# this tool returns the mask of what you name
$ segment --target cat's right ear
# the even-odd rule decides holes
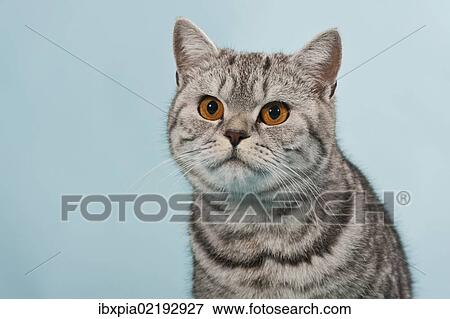
[[[177,68],[177,73],[176,77],[178,86],[182,85],[183,81],[186,81],[189,77],[190,70],[194,67],[201,64],[210,58],[218,54],[218,50],[211,40],[207,36],[203,31],[186,18],[178,18],[175,24],[173,34],[173,47]]]
[[[342,51],[342,47],[340,35],[336,29],[331,29],[320,34],[306,45],[301,51],[293,55],[292,59],[296,64],[319,80],[321,84],[320,89],[321,90],[325,89],[329,99],[333,96],[337,83],[337,76],[341,63]]]

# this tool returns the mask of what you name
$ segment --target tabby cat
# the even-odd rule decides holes
[[[335,98],[336,80],[341,61],[341,40],[338,32],[332,29],[320,34],[302,49],[293,54],[242,53],[217,47],[200,29],[187,19],[179,18],[174,26],[173,45],[177,69],[177,90],[168,116],[168,134],[171,153],[192,186],[193,194],[190,234],[193,257],[193,296],[199,298],[410,298],[412,293],[410,274],[401,242],[389,216],[364,175],[343,154],[336,141],[335,126],[336,119]],[[370,214],[365,208],[374,206],[382,208]]]

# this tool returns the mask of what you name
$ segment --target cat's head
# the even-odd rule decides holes
[[[168,131],[171,151],[173,156],[196,189],[235,192],[261,192],[292,187],[318,172],[335,144],[335,125],[334,92],[341,59],[341,41],[337,30],[329,30],[319,35],[302,49],[293,54],[240,53],[227,49],[220,49],[197,27],[187,19],[178,19],[174,27],[173,44],[177,68],[177,92],[170,110],[168,122]]]

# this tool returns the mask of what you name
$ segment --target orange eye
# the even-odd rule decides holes
[[[223,117],[224,109],[222,102],[220,101],[216,98],[211,96],[206,96],[200,101],[199,105],[198,110],[201,116],[207,120],[211,121],[215,121],[220,119]]]
[[[278,102],[271,102],[265,105],[262,109],[260,113],[260,117],[263,122],[267,125],[273,126],[274,125],[278,125],[286,121],[289,115],[289,110],[285,103],[276,101]]]

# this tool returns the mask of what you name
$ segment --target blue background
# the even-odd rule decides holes
[[[137,182],[146,172],[169,158],[165,134],[165,114],[25,27],[31,27],[162,108],[168,109],[175,87],[175,68],[171,48],[171,32],[176,16],[186,16],[202,27],[217,45],[243,50],[292,52],[300,48],[317,33],[335,25],[341,31],[344,49],[341,75],[350,70],[423,25],[423,29],[340,80],[337,91],[338,103],[338,134],[343,149],[370,177],[377,190],[410,191],[413,201],[406,207],[396,206],[395,216],[411,262],[417,297],[450,297],[449,209],[447,204],[450,112],[448,101],[450,78],[450,5],[448,1],[347,1],[195,1],[0,1],[0,297],[19,297],[189,297],[191,271],[189,246],[185,224],[139,222],[128,208],[126,222],[118,223],[116,212],[105,222],[88,222],[76,213],[71,214],[68,222],[61,222],[61,194],[173,193],[189,191],[189,186],[177,172],[176,166],[169,161],[150,173],[142,182]],[[30,274],[25,273],[59,252],[56,257]]]

